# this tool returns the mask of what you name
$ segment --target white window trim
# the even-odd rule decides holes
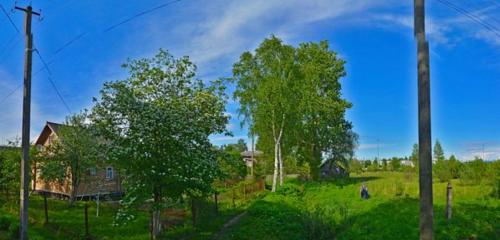
[[[110,180],[114,178],[114,171],[113,167],[109,166],[107,167],[106,168],[105,175],[106,179]],[[111,170],[111,174],[110,175],[112,176],[109,176],[108,171],[109,170]]]

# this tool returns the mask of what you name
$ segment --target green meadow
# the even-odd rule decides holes
[[[228,194],[221,194],[219,212],[215,214],[213,202],[208,198],[198,203],[197,222],[193,226],[188,203],[177,207],[185,212],[177,224],[163,232],[162,239],[213,239],[225,223],[240,213],[247,212],[236,224],[228,227],[219,235],[219,239],[287,239],[382,239],[418,239],[419,225],[418,177],[413,172],[368,172],[353,175],[349,178],[318,182],[301,181],[297,179],[289,179],[276,193],[262,192],[247,196],[244,202],[238,195],[234,206]],[[465,185],[458,180],[453,180],[453,213],[451,221],[445,218],[446,193],[447,184],[436,181],[433,186],[434,200],[434,214],[436,239],[500,239],[500,200],[492,195],[493,187],[487,184]],[[43,199],[38,196],[31,196],[30,201],[29,235],[31,239],[85,239],[84,216],[84,202],[78,202],[70,208],[67,201],[49,199],[49,225],[44,225]],[[136,218],[122,225],[114,225],[115,215],[118,209],[117,205],[106,203],[101,204],[99,217],[96,216],[96,202],[90,202],[88,211],[91,239],[149,239],[149,215],[147,211],[139,211],[135,213]],[[17,207],[15,203],[7,202],[0,209],[0,225],[8,219],[14,229],[17,223]],[[370,198],[366,200],[360,198],[359,189],[364,181],[370,193]],[[16,237],[9,233],[9,228],[0,231],[0,240],[6,240]]]
[[[349,179],[341,179],[317,183],[303,182],[296,180],[289,181],[282,189],[255,202],[248,210],[248,215],[226,233],[224,239],[346,239],[418,239],[419,229],[419,218],[418,181],[417,176],[412,173],[390,172],[369,172],[358,175],[354,175]],[[448,221],[445,217],[446,193],[447,183],[434,182],[433,186],[434,202],[434,214],[436,239],[500,239],[500,200],[491,196],[493,189],[490,185],[483,184],[472,186],[466,186],[454,180],[453,185],[453,212],[452,219]],[[361,199],[359,193],[361,182],[366,182],[370,195],[368,200]]]

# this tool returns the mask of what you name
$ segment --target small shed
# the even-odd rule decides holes
[[[333,160],[325,160],[320,166],[321,176],[322,178],[341,177],[345,177],[349,175],[346,169],[335,161]]]

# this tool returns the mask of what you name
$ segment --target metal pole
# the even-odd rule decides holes
[[[430,79],[429,56],[429,45],[425,38],[425,11],[424,0],[414,0],[414,13],[415,35],[418,41],[417,48],[418,70],[418,120],[419,142],[419,179],[420,201],[420,240],[433,240],[433,204],[432,181],[432,162],[431,123],[430,100]]]

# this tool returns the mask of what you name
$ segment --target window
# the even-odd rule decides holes
[[[92,176],[96,176],[96,168],[95,167],[91,167],[90,169],[89,167],[89,175]]]
[[[107,167],[106,170],[106,179],[113,179],[113,168],[111,167]]]

